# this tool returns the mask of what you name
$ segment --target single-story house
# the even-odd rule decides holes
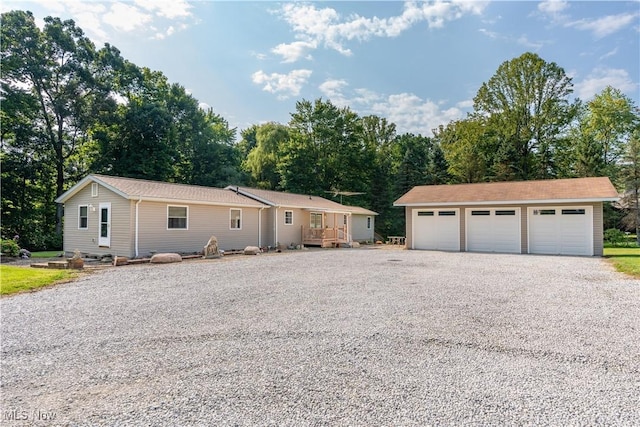
[[[603,203],[618,200],[618,193],[607,177],[582,178],[511,182],[416,186],[396,201],[393,206],[405,206],[406,226],[406,246],[411,249],[516,253],[603,256]]]
[[[375,238],[374,232],[375,228],[375,217],[378,213],[361,207],[344,205],[351,213],[351,233],[353,241],[361,242],[374,242]]]
[[[147,256],[154,252],[180,252],[185,253],[202,251],[209,238],[214,234],[218,239],[220,248],[225,250],[240,249],[250,245],[260,246],[261,224],[261,211],[269,207],[254,200],[223,189],[90,174],[61,195],[55,202],[64,203],[64,220],[63,243],[64,251],[68,253],[77,250],[83,253],[102,255],[107,254],[130,257]]]
[[[264,240],[269,246],[284,245],[305,245],[327,247],[342,243],[350,243],[354,241],[360,241],[373,240],[374,218],[377,213],[366,209],[352,206],[346,206],[322,197],[235,186],[229,186],[225,188],[260,202],[271,208],[263,211],[263,224],[271,224],[265,228]]]
[[[303,244],[325,246],[352,242],[351,227],[352,208],[319,197],[250,189],[235,186],[224,189],[100,175],[88,175],[55,200],[64,204],[63,248],[66,253],[77,251],[88,254],[103,255],[108,254],[133,258],[147,256],[155,252],[176,252],[185,253],[200,252],[213,234],[217,237],[220,249],[227,250],[243,249],[247,246],[274,246],[278,243],[286,246]]]

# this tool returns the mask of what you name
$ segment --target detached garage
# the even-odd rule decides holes
[[[603,203],[618,200],[618,194],[608,178],[604,177],[552,180],[423,186],[415,187],[395,202],[394,206],[404,206],[406,213],[406,244],[409,249],[490,252],[601,256],[603,251]]]

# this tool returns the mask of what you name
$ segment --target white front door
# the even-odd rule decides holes
[[[99,228],[99,239],[98,243],[100,247],[110,247],[110,242],[111,214],[111,203],[109,202],[99,203],[99,220],[98,224]]]

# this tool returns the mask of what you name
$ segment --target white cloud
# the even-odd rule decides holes
[[[372,111],[376,114],[385,117],[391,122],[395,123],[400,134],[401,133],[408,132],[421,134],[427,136],[432,135],[432,130],[437,128],[441,124],[445,125],[451,121],[462,118],[464,114],[462,110],[456,107],[446,109],[442,109],[438,104],[430,100],[424,100],[414,94],[408,93],[389,95],[385,100],[375,103],[372,107]]]
[[[590,31],[598,38],[602,38],[618,31],[626,27],[638,19],[638,13],[620,13],[622,14],[605,16],[594,20],[583,19],[578,21],[568,22],[565,25],[569,27],[574,27],[583,30]]]
[[[474,105],[474,101],[472,100],[465,100],[457,103],[456,102],[456,107],[463,109],[469,109],[473,107]]]
[[[137,7],[122,3],[114,3],[108,12],[104,14],[102,18],[104,22],[110,25],[118,31],[126,32],[130,32],[140,28],[143,28],[151,22],[152,16],[143,12]]]
[[[182,18],[189,17],[192,13],[188,10],[192,8],[192,6],[184,0],[135,0],[134,3],[139,6],[148,11],[153,12],[157,15],[170,19]]]
[[[345,18],[341,17],[335,9],[328,7],[320,9],[308,4],[290,3],[283,5],[279,13],[282,17],[292,28],[298,41],[290,44],[282,44],[275,48],[272,52],[282,55],[287,63],[302,58],[307,51],[323,46],[348,56],[353,52],[344,44],[353,40],[365,41],[373,37],[395,37],[420,22],[426,22],[430,28],[441,28],[445,22],[458,19],[467,14],[481,14],[489,2],[479,1],[459,1],[447,2],[435,1],[418,3],[413,1],[406,1],[401,15],[384,18],[373,17],[369,18],[355,14]],[[304,46],[304,52],[296,54],[295,48],[299,49]]]
[[[289,44],[280,44],[271,50],[274,53],[283,57],[283,61],[281,62],[288,63],[295,62],[306,55],[306,59],[311,59],[311,55],[307,54],[307,52],[316,48],[316,44],[312,42],[297,41]]]
[[[616,55],[618,51],[618,49],[617,47],[599,57],[599,60],[602,60]]]
[[[545,44],[542,42],[535,42],[528,40],[527,36],[526,35],[522,35],[517,39],[517,43],[528,48],[536,50],[538,50]]]
[[[546,0],[538,3],[538,10],[543,13],[555,19],[563,19],[564,17],[561,12],[569,8],[569,4],[567,1],[559,0]]]
[[[263,85],[263,90],[271,93],[278,94],[278,99],[285,99],[291,96],[298,96],[302,88],[307,82],[312,73],[312,70],[301,69],[294,70],[287,74],[281,74],[277,73],[267,74],[261,70],[255,72],[252,76],[253,83]]]
[[[187,29],[188,25],[185,21],[194,17],[191,11],[192,5],[185,0],[147,0],[121,1],[91,1],[69,0],[31,0],[36,3],[48,14],[55,16],[62,16],[66,15],[74,20],[79,27],[98,45],[111,40],[113,31],[121,33],[134,33],[139,36],[161,39],[172,36],[176,31]]]
[[[631,93],[637,90],[638,84],[632,80],[627,71],[623,69],[603,68],[596,68],[583,80],[574,85],[576,95],[583,100],[588,100],[608,86],[616,88],[626,93]]]
[[[432,130],[442,124],[445,125],[451,121],[462,118],[467,110],[473,106],[473,100],[463,100],[451,108],[441,107],[447,103],[442,101],[436,103],[430,100],[424,100],[412,93],[403,93],[384,96],[368,89],[360,88],[350,91],[348,81],[336,79],[325,81],[318,89],[336,106],[349,108],[361,115],[373,114],[383,117],[396,124],[398,133],[410,132],[427,136],[432,134]]]
[[[348,83],[344,80],[328,80],[323,83],[319,86],[319,89],[323,94],[326,97],[334,104],[340,107],[348,106],[348,101],[344,96],[342,90],[348,86]]]

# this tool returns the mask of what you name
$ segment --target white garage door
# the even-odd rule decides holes
[[[456,251],[460,251],[459,214],[459,209],[421,209],[413,211],[413,249],[422,249],[437,250]]]
[[[593,208],[589,206],[573,206],[569,207],[528,208],[529,234],[529,253],[542,254],[589,255],[593,255]]]
[[[514,253],[521,253],[521,235],[520,208],[510,208],[488,208],[466,209],[466,239],[467,251]]]

